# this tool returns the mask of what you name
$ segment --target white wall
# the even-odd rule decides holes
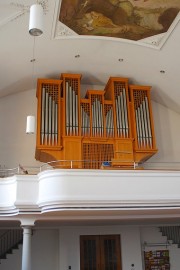
[[[34,235],[32,238],[32,270],[37,270],[41,269],[46,270],[55,270],[59,269],[59,247],[58,230],[45,230],[41,229],[43,230],[35,230]]]
[[[45,229],[47,230],[37,230],[35,231],[33,236],[32,237],[32,269],[35,270],[43,269],[44,270],[58,270],[59,268],[59,262],[58,257],[59,255],[58,230],[49,230]],[[22,247],[20,244],[20,248],[18,250],[14,250],[13,253],[8,255],[6,260],[1,260],[0,269],[3,270],[8,270],[12,269],[15,270],[19,270],[21,269],[22,259]]]
[[[75,226],[77,227],[70,227],[66,226],[60,228],[60,270],[67,270],[70,265],[72,270],[80,270],[80,244],[79,240],[81,235],[91,235],[114,234],[120,234],[121,238],[121,247],[122,269],[125,270],[131,270],[131,264],[134,264],[135,267],[134,270],[142,270],[141,246],[140,241],[140,232],[138,227],[134,227],[128,226],[124,227],[118,226],[96,226],[88,227],[90,226],[81,227]]]
[[[0,99],[0,165],[10,168],[16,167],[19,163],[28,166],[35,166],[41,164],[35,160],[36,135],[26,135],[25,131],[26,127],[26,119],[27,115],[36,115],[37,109],[36,90],[30,90],[28,91],[20,92],[16,94],[7,96]],[[180,145],[179,141],[180,127],[179,122],[180,118],[179,114],[155,102],[152,102],[156,136],[158,153],[148,161],[155,164],[149,164],[149,166],[163,166],[163,164],[159,164],[156,162],[175,162],[180,161]],[[83,96],[87,89],[103,89],[103,86],[93,86],[87,85],[82,87]]]
[[[36,91],[34,90],[29,90],[5,97],[0,99],[0,154],[0,163],[1,167],[5,166],[9,168],[14,168],[19,164],[29,166],[35,166],[39,164],[35,159],[35,155],[36,135],[26,135],[26,119],[27,115],[36,115],[37,110]]]
[[[180,143],[179,139],[180,129],[180,115],[177,113],[155,102],[152,102],[153,113],[156,138],[157,147],[158,149],[158,153],[154,155],[151,159],[149,159],[148,163],[152,163],[149,167],[154,166],[152,167],[163,168],[170,166],[168,167],[172,168],[179,168],[180,170]]]

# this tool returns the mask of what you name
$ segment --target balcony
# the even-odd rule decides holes
[[[106,219],[110,218],[119,219],[174,219],[180,217],[180,170],[144,170],[135,168],[131,170],[120,169],[112,170],[104,168],[98,170],[94,169],[73,169],[73,161],[69,162],[70,169],[63,165],[60,168],[60,162],[54,162],[52,167],[50,164],[44,164],[38,169],[36,168],[37,173],[35,173],[35,169],[25,168],[25,170],[15,169],[14,173],[0,178],[0,217],[12,216],[17,219],[21,216],[36,215],[37,220],[51,217],[55,215],[57,219],[60,218],[80,217],[78,218],[93,217],[97,219],[103,218]]]

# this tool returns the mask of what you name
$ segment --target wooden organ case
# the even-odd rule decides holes
[[[108,82],[104,90],[88,90],[84,98],[81,98],[80,84],[81,78],[81,74],[62,74],[60,80],[38,79],[37,90],[38,107],[37,118],[37,134],[36,159],[43,162],[48,162],[56,160],[73,161],[73,168],[95,169],[102,168],[102,164],[108,164],[110,169],[117,168],[132,168],[136,164],[142,163],[148,159],[157,152],[156,148],[149,86],[129,85],[128,78],[110,77]],[[65,162],[64,167],[68,166]]]

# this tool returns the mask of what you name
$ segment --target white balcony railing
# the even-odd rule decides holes
[[[174,171],[180,171],[180,162],[147,162],[143,164],[139,164],[132,161],[132,163],[130,167],[126,166],[126,162],[129,166],[129,162],[125,161],[123,162],[123,166],[117,166],[115,167],[111,166],[111,161],[98,161],[99,165],[100,164],[99,168],[96,168],[97,164],[97,161],[89,160],[55,160],[57,161],[53,161],[45,163],[39,166],[32,166],[18,165],[17,167],[13,168],[0,167],[0,178],[4,178],[13,176],[14,175],[24,175],[28,174],[31,175],[36,175],[42,171],[58,169],[86,169],[90,170],[89,165],[91,165],[92,169],[96,169],[115,170],[119,170],[123,169],[124,171],[127,167],[127,170],[136,170],[141,169],[145,170]]]

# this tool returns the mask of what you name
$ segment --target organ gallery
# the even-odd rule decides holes
[[[94,90],[88,89],[84,97],[81,97],[81,74],[62,74],[60,80],[48,79],[38,79],[37,88],[38,109],[37,114],[37,130],[36,159],[43,162],[48,162],[58,160],[61,167],[68,167],[73,164],[73,168],[95,169],[102,168],[103,164],[108,165],[111,169],[122,168],[132,168],[136,164],[141,164],[154,155],[157,151],[156,147],[150,95],[150,91],[151,87],[147,86],[134,85],[128,84],[128,78],[110,77],[104,89],[100,90]]]

